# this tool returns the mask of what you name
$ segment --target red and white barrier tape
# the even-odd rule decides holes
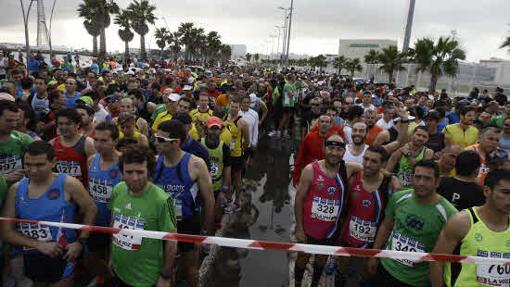
[[[424,261],[433,262],[439,261],[446,262],[473,263],[478,264],[501,264],[510,265],[510,258],[493,258],[474,256],[465,256],[416,252],[409,252],[389,250],[367,249],[295,243],[266,241],[208,236],[193,235],[155,231],[126,229],[115,228],[56,222],[46,221],[24,220],[13,218],[0,217],[0,221],[5,221],[34,224],[103,233],[111,234],[134,235],[147,238],[201,244],[214,244],[225,247],[244,248],[258,250],[274,250],[302,252],[312,254],[363,257],[370,257],[409,260],[416,262],[420,262]]]

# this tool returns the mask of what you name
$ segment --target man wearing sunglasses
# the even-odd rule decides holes
[[[159,154],[153,176],[153,182],[170,194],[174,202],[178,233],[208,235],[212,229],[214,218],[214,198],[211,178],[206,164],[204,160],[181,149],[181,145],[185,142],[188,135],[183,123],[174,119],[160,124],[155,135],[156,145]],[[178,251],[182,254],[180,270],[184,270],[185,277],[189,286],[198,286],[198,247],[193,244],[178,242]],[[203,217],[203,224],[200,222]]]
[[[348,178],[363,168],[357,164],[344,162],[342,158],[345,152],[345,144],[341,136],[334,134],[326,137],[324,145],[324,160],[315,160],[304,168],[300,179],[295,200],[295,218],[296,222],[295,235],[297,241],[303,243],[325,245],[336,245],[341,219],[345,206],[346,194],[345,190]],[[299,252],[295,266],[295,286],[300,286],[304,271],[310,255]],[[311,286],[317,286],[328,256],[316,256]]]

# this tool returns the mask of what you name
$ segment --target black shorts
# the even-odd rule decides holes
[[[232,157],[230,158],[231,162],[231,170],[234,171],[238,171],[238,172],[243,170],[245,166],[245,158],[244,156],[241,156],[237,157]]]
[[[72,274],[74,267],[73,263],[70,263],[63,259],[63,257],[52,258],[41,253],[37,251],[32,252],[23,254],[25,276],[33,281],[37,282],[54,283],[62,280],[68,277]]]
[[[409,285],[400,281],[392,276],[391,274],[387,272],[383,266],[379,263],[376,275],[370,279],[371,286],[376,286],[374,287],[382,286],[407,287],[411,287],[411,285]]]
[[[111,241],[111,236],[107,234],[99,233],[91,233],[88,240],[87,241],[88,251],[91,252],[108,252]]]
[[[306,236],[306,244],[323,245],[331,246],[335,246],[337,245],[335,239],[333,238],[318,240],[314,238],[307,235]]]
[[[200,235],[201,228],[200,217],[199,215],[196,215],[191,218],[181,220],[177,222],[177,232],[180,233],[185,234]],[[179,252],[186,252],[193,251],[195,244],[193,243],[182,242],[178,242],[177,246]]]

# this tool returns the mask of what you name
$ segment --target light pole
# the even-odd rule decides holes
[[[408,50],[410,42],[412,28],[414,13],[415,6],[416,0],[410,0],[410,4],[407,18],[407,22],[405,30],[405,35],[402,52],[406,52]]]
[[[291,5],[289,9],[289,21],[287,37],[286,55],[285,58],[285,67],[289,66],[288,65],[288,60],[290,43],[291,27],[292,23],[293,5],[294,0],[291,0]],[[415,0],[411,0],[413,1]]]
[[[277,27],[278,33],[277,47],[277,51],[276,55],[278,59],[278,57],[280,46],[280,40],[281,32],[281,28],[284,28],[280,26],[275,26],[276,29]]]
[[[20,4],[22,9],[23,18],[25,34],[25,38],[26,46],[25,51],[26,49],[26,55],[27,61],[30,54],[29,38],[28,27],[28,20],[30,13],[31,8],[35,0],[30,0],[30,3],[26,12],[25,13],[25,8],[23,4],[23,0],[20,0]]]
[[[287,30],[288,24],[287,20],[288,18],[287,11],[288,9],[281,6],[278,6],[278,10],[279,9],[284,11],[284,19],[283,30],[284,28],[283,41],[282,52],[280,62],[281,66],[283,66],[285,61],[286,46],[287,36],[288,28]]]
[[[52,40],[51,36],[52,30],[52,22],[53,14],[56,2],[56,0],[53,1],[51,12],[50,15],[50,21],[48,35],[48,43],[50,51],[50,61],[51,63],[52,49]]]

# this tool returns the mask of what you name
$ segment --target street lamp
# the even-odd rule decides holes
[[[20,0],[20,4],[22,9],[23,19],[25,35],[26,49],[25,47],[27,61],[30,54],[29,38],[28,27],[28,20],[30,13],[31,8],[33,4],[36,0],[30,0],[30,2],[27,10],[25,13],[25,8],[23,4],[23,0]]]
[[[276,25],[275,27],[278,31],[277,49],[277,51],[276,56],[278,57],[280,47],[280,43],[281,29],[284,27]]]
[[[288,16],[287,11],[288,9],[281,6],[278,6],[277,8],[284,11],[284,20],[283,27],[284,31],[283,38],[283,42],[281,58],[280,64],[283,66],[284,64],[286,50],[287,42],[287,22]]]
[[[286,56],[285,59],[285,67],[287,67],[288,63],[289,50],[290,46],[291,25],[292,23],[293,5],[294,0],[291,0],[291,5],[289,9],[289,22],[287,38]]]

